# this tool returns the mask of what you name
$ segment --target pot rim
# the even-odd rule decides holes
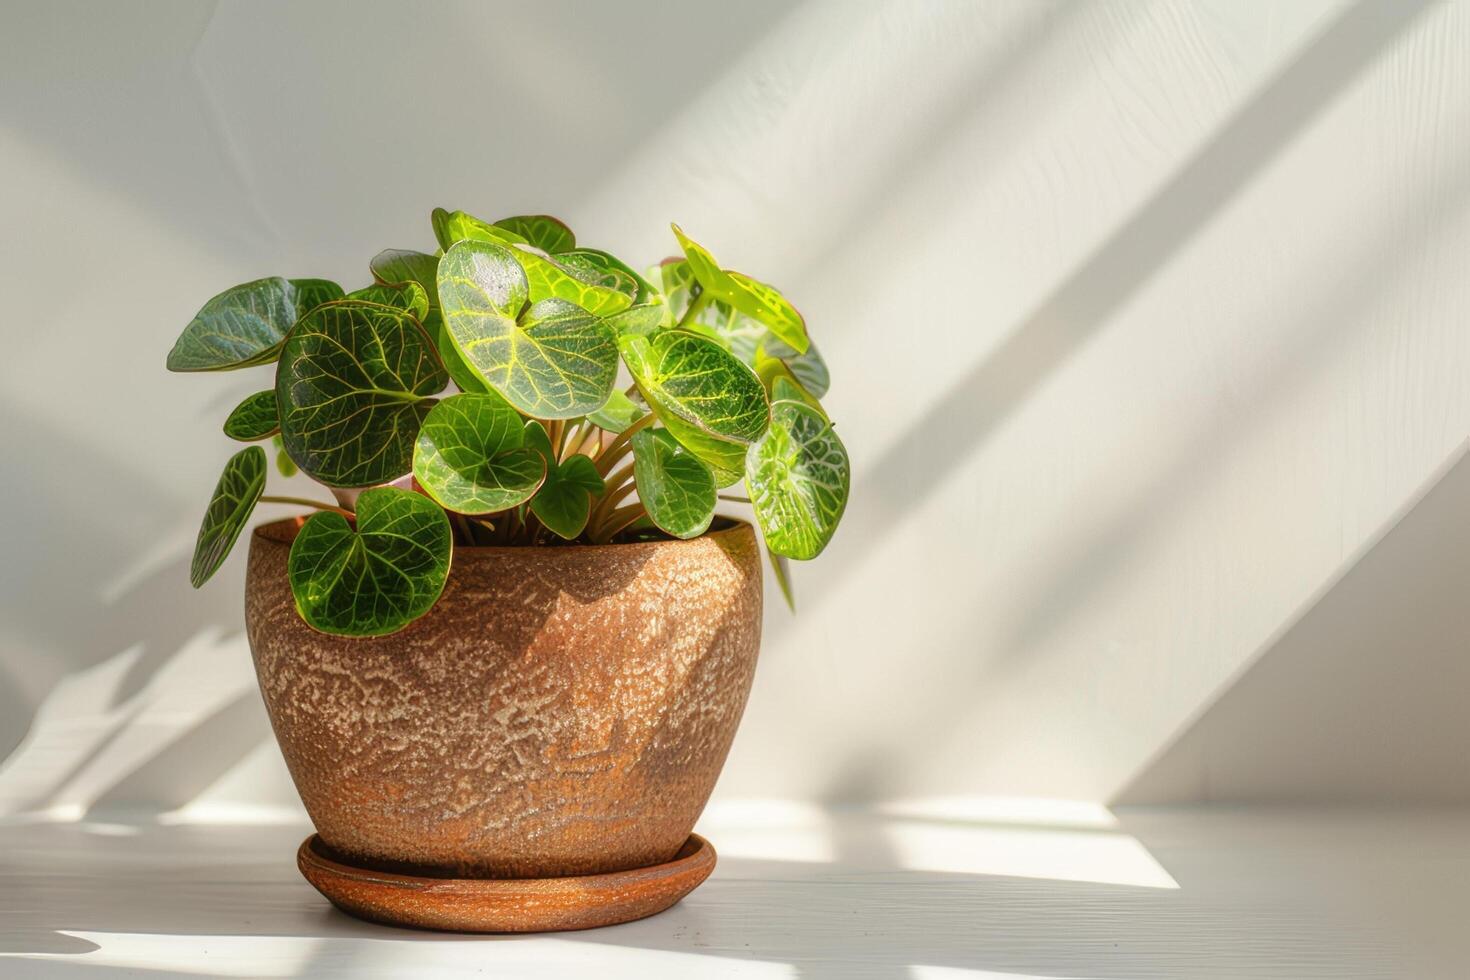
[[[663,547],[695,544],[705,540],[722,540],[748,531],[754,536],[754,527],[749,521],[736,517],[717,515],[709,530],[696,537],[687,539],[672,538],[629,542],[612,542],[605,544],[569,544],[537,547],[526,545],[453,545],[454,559],[481,557],[510,553],[520,555],[539,552],[544,554],[572,550],[583,553],[600,550],[655,546]],[[287,517],[259,524],[252,528],[250,537],[274,544],[287,545],[292,544],[306,517]],[[724,522],[722,526],[715,526],[719,522]]]

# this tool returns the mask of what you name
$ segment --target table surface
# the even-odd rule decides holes
[[[1312,810],[1191,808],[1112,811],[1088,804],[943,800],[868,809],[822,808],[782,802],[739,802],[713,806],[699,827],[721,853],[714,877],[675,908],[648,920],[600,930],[531,937],[479,937],[420,933],[362,924],[332,909],[296,875],[293,850],[310,828],[295,822],[207,823],[154,820],[0,824],[0,976],[12,980],[111,977],[434,977],[761,978],[927,980],[994,978],[1462,978],[1470,975],[1470,811]]]

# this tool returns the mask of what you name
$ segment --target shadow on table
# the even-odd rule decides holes
[[[1292,861],[1243,839],[1217,844],[1207,873],[1199,861],[1177,889],[998,875],[905,870],[885,847],[890,821],[865,815],[836,825],[834,862],[768,861],[726,856],[714,878],[675,909],[642,922],[557,937],[564,940],[717,958],[789,966],[799,978],[911,978],[916,966],[978,970],[1034,976],[1244,978],[1329,977],[1393,975],[1394,949],[1363,927],[1363,917],[1335,918],[1316,903],[1293,902]],[[443,935],[367,925],[333,910],[298,875],[291,858],[303,828],[150,827],[26,825],[0,829],[4,857],[0,870],[0,958],[25,954],[25,977],[91,976],[120,965],[67,956],[103,950],[106,934],[158,936],[291,937],[323,941],[295,972],[298,977],[361,976],[394,960],[407,967],[417,955],[392,943],[497,943],[533,941],[533,937]]]

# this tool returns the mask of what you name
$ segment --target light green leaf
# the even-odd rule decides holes
[[[634,476],[639,498],[652,521],[661,529],[678,538],[693,538],[703,533],[710,524],[717,501],[714,475],[706,464],[679,443],[665,430],[645,428],[633,434],[631,441],[634,457]]]
[[[239,285],[211,298],[187,326],[168,355],[167,369],[178,372],[228,370],[266,363],[275,360],[285,336],[297,319],[296,289],[285,278],[273,277]]]
[[[441,208],[435,208],[431,214],[431,222],[441,249],[447,252],[455,243],[465,240],[485,241],[505,245],[524,244],[527,240],[515,232],[505,228],[501,228],[461,211],[449,212]]]
[[[635,305],[604,318],[604,322],[614,331],[615,335],[634,334],[647,335],[668,323],[668,309],[660,300],[648,303]]]
[[[691,239],[675,224],[672,228],[684,252],[692,274],[712,297],[761,322],[778,337],[798,351],[805,351],[809,343],[803,317],[774,287],[741,273],[721,269],[709,252]]]
[[[800,353],[774,336],[767,336],[762,341],[756,353],[757,370],[760,374],[758,362],[762,356],[774,358],[783,361],[793,377],[815,398],[823,398],[830,388],[830,375],[827,365],[815,345],[810,345],[805,352]]]
[[[557,218],[547,215],[520,215],[499,220],[494,223],[495,227],[510,231],[526,242],[551,254],[568,252],[576,248],[575,236],[569,227]]]
[[[574,540],[585,528],[590,512],[592,495],[602,493],[606,484],[591,459],[587,455],[576,454],[558,464],[549,437],[540,423],[533,420],[525,424],[526,444],[539,453],[547,465],[547,479],[530,503],[531,512],[552,532],[567,540]]]
[[[276,394],[273,388],[249,395],[231,411],[225,422],[223,428],[226,435],[240,441],[251,442],[269,437],[279,431],[279,421],[276,402]]]
[[[671,415],[719,439],[748,444],[760,438],[768,424],[768,404],[764,387],[752,370],[715,342],[688,331],[667,331],[648,339],[637,335],[621,337],[618,344],[640,393],[662,419]]]
[[[631,297],[615,288],[584,281],[552,259],[526,248],[512,248],[512,255],[522,267],[527,281],[530,301],[534,304],[549,298],[565,300],[597,316],[608,316],[628,308],[632,302]]]
[[[275,461],[277,469],[282,477],[289,478],[297,474],[298,468],[284,448],[282,439],[278,431],[272,438],[272,444],[275,450]]]
[[[736,484],[744,478],[748,447],[746,443],[724,439],[711,434],[671,413],[659,415],[664,426],[678,441],[711,467],[718,488],[723,488]]]
[[[810,559],[819,554],[830,540],[845,509],[850,486],[850,466],[846,450],[827,419],[803,402],[779,401],[772,404],[770,428],[762,439],[750,447],[746,466],[748,494],[767,545],[774,553],[797,559]]]
[[[322,632],[351,636],[379,636],[396,632],[429,610],[443,591],[452,556],[452,536],[447,516],[437,504],[421,494],[395,488],[369,488],[358,498],[355,529],[341,513],[321,512],[308,519],[294,540],[288,560],[288,575],[297,610],[308,625]]]
[[[599,409],[609,399],[617,374],[617,346],[611,329],[584,309],[558,298],[543,299],[522,312],[530,293],[525,269],[510,249],[490,243],[469,241],[453,246],[439,264],[439,290],[447,332],[469,368],[524,414],[542,419],[574,418]]]
[[[588,415],[588,419],[596,426],[613,433],[621,433],[647,413],[621,390],[614,390],[606,403],[598,410]]]
[[[547,472],[541,455],[525,445],[521,416],[497,393],[465,393],[443,399],[428,412],[419,431],[413,458],[413,472],[418,482],[431,497],[448,510],[473,516],[505,510],[525,502],[536,492]]]
[[[216,572],[228,555],[255,506],[265,486],[266,474],[266,455],[258,445],[240,450],[228,461],[215,488],[199,531],[190,571],[190,580],[193,587],[198,589]]]
[[[318,307],[296,325],[283,349],[276,387],[284,447],[298,466],[320,482],[337,487],[362,487],[388,482],[410,471],[419,424],[449,380],[426,335],[410,314],[372,303],[346,299]]]
[[[394,284],[376,284],[359,289],[347,294],[346,298],[379,304],[408,312],[422,325],[429,313],[430,306],[427,294],[422,286],[413,281]]]

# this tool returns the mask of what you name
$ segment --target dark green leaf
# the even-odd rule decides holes
[[[689,264],[689,271],[712,297],[761,322],[783,341],[798,351],[805,351],[808,343],[804,320],[801,315],[774,287],[741,273],[721,269],[708,251],[687,237],[677,225],[672,225]]]
[[[378,304],[409,312],[422,326],[429,313],[430,307],[428,296],[423,287],[413,280],[395,284],[376,284],[353,291],[345,298]]]
[[[297,319],[296,290],[286,279],[274,277],[236,286],[210,299],[184,330],[168,356],[167,369],[179,372],[227,370],[267,363],[275,359],[285,336]]]
[[[354,299],[319,306],[299,322],[285,345],[276,378],[284,447],[298,466],[320,482],[337,487],[372,486],[390,481],[410,471],[418,425],[449,380],[427,337],[411,314]]]
[[[250,446],[238,452],[228,461],[213,493],[198,534],[190,572],[190,581],[194,588],[199,588],[216,572],[228,555],[255,506],[265,486],[266,472],[266,455],[259,446]]]
[[[522,419],[499,393],[463,393],[441,400],[428,413],[419,432],[413,458],[413,474],[425,491],[445,508],[462,514],[479,515],[505,510],[525,502],[536,492],[547,472],[541,455],[524,444]]]
[[[294,291],[294,298],[297,320],[315,307],[324,303],[339,300],[345,296],[341,286],[334,282],[320,279],[293,279],[289,281]]]
[[[276,394],[274,388],[252,394],[244,399],[228,416],[223,426],[225,434],[234,439],[249,442],[267,438],[279,431],[279,421],[276,402]]]
[[[652,521],[661,529],[679,538],[693,538],[703,533],[710,524],[717,501],[714,475],[706,464],[680,444],[665,430],[645,428],[633,434],[631,441],[634,457],[634,475],[639,498]]]
[[[547,479],[530,503],[531,512],[552,532],[567,540],[575,539],[585,527],[590,513],[592,495],[601,493],[606,485],[589,456],[576,454],[558,464],[546,430],[538,422],[530,420],[525,427],[527,445],[539,453],[547,465]]]
[[[497,227],[511,232],[530,244],[551,254],[567,252],[576,248],[575,236],[569,227],[558,219],[547,215],[521,215],[498,220],[493,224]]]
[[[293,544],[288,561],[288,575],[298,611],[307,624],[322,632],[351,636],[378,636],[395,632],[431,609],[444,588],[452,555],[451,529],[445,512],[429,498],[410,491],[386,487],[367,490],[358,498],[355,529],[341,513],[321,512],[308,519]]]
[[[437,308],[436,286],[438,257],[411,250],[388,249],[379,253],[370,262],[370,269],[378,283],[391,285],[407,282],[417,282],[425,291],[431,308]]]
[[[770,427],[764,437],[750,448],[746,469],[748,494],[768,547],[775,553],[797,559],[810,559],[819,554],[830,540],[845,508],[850,486],[850,467],[847,453],[828,420],[803,402],[779,401],[772,404]]]
[[[470,241],[453,246],[439,263],[439,289],[446,330],[467,365],[492,388],[504,395],[516,409],[537,419],[575,418],[602,407],[611,393],[617,374],[617,347],[611,328],[584,309],[560,299],[544,299],[522,312],[530,295],[526,271],[510,249],[490,243]]]
[[[441,208],[435,208],[431,215],[431,221],[440,247],[447,252],[455,243],[465,240],[487,241],[505,245],[526,243],[526,239],[513,231],[493,225],[462,211],[449,212]]]

